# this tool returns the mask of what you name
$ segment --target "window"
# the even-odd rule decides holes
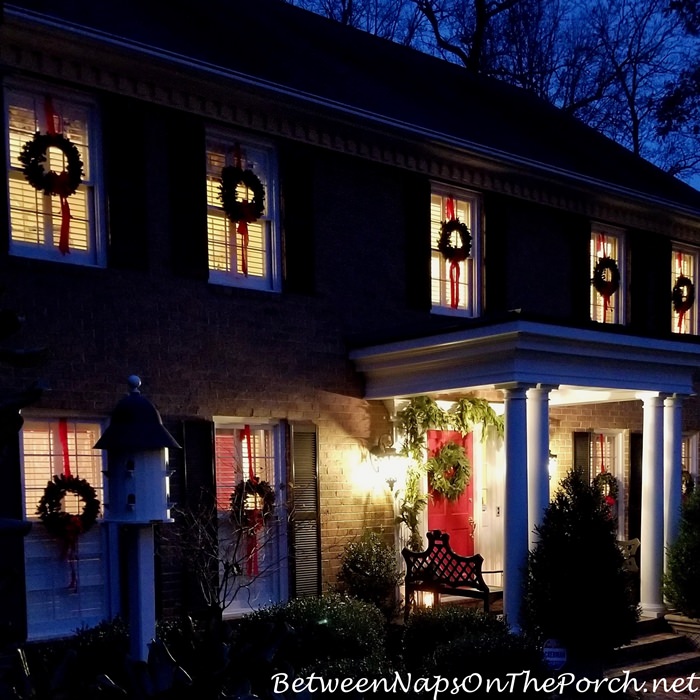
[[[672,322],[672,332],[684,334],[698,334],[698,321],[695,301],[695,290],[696,274],[698,263],[698,250],[674,244],[672,251],[671,269],[672,289],[672,302],[671,306]]]
[[[478,195],[461,191],[456,193],[434,189],[431,198],[431,300],[433,312],[477,317],[480,312],[480,292],[481,204]],[[464,242],[458,230],[451,232],[448,245],[457,250],[463,247],[468,250],[468,257],[460,260],[458,256],[450,261],[439,248],[441,237],[445,238],[443,231],[443,222],[449,222],[457,218],[469,230]]]
[[[283,438],[280,426],[267,424],[257,425],[220,419],[215,424],[215,443],[216,498],[219,514],[220,584],[227,584],[229,591],[225,616],[239,615],[262,606],[282,601],[287,598],[285,504],[280,496],[285,452],[282,442]],[[270,517],[247,532],[232,524],[229,515],[232,495],[238,484],[252,478],[269,484],[275,492],[275,505]],[[263,512],[264,503],[259,496],[248,494],[243,506],[253,519]],[[236,567],[226,569],[222,564],[227,560],[236,563]]]
[[[268,146],[249,141],[241,142],[210,133],[207,143],[207,179],[209,280],[215,283],[277,292],[280,288],[280,256],[279,229],[276,219],[276,186],[275,173],[276,163],[272,149]],[[227,217],[220,199],[222,168],[232,166],[252,171],[264,188],[264,209],[262,215],[254,221],[233,222]],[[235,200],[242,202],[254,202],[254,189],[239,181]]]
[[[97,228],[99,214],[96,110],[93,104],[83,99],[53,91],[38,93],[8,87],[5,93],[10,221],[10,254],[20,256],[38,258],[76,264],[98,266],[104,263],[104,247]],[[76,192],[66,197],[45,194],[27,181],[20,158],[24,144],[31,143],[36,134],[61,134],[75,146],[82,162],[82,177]],[[60,175],[68,172],[68,160],[63,150],[52,146],[45,151],[44,172],[50,170]]]
[[[82,625],[91,626],[109,617],[106,570],[105,536],[99,523],[79,536],[74,550],[67,553],[65,544],[48,533],[42,526],[36,514],[38,504],[48,483],[54,475],[69,474],[86,480],[95,488],[99,501],[103,502],[102,472],[104,468],[102,451],[93,448],[101,433],[100,423],[68,420],[45,420],[25,419],[21,434],[25,518],[36,522],[25,539],[25,559],[28,635],[31,640],[70,634]],[[83,502],[70,492],[64,500],[66,511],[80,514]]]
[[[591,283],[590,298],[591,320],[601,323],[624,324],[624,296],[625,282],[623,237],[618,233],[598,228],[593,230],[590,241],[590,275]]]

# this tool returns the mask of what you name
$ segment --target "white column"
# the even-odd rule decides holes
[[[535,527],[541,524],[543,513],[549,503],[549,394],[551,389],[539,386],[527,390],[527,418],[528,488],[528,533],[529,549],[533,548],[538,538],[535,533]]]
[[[642,467],[641,558],[641,602],[643,616],[656,617],[663,615],[665,611],[662,596],[662,583],[664,552],[664,489],[663,466],[663,399],[657,396],[643,398],[643,446]]]
[[[682,398],[674,395],[665,399],[664,404],[664,492],[665,496],[664,531],[664,571],[666,568],[667,549],[677,538],[679,525],[681,502],[682,417]]]
[[[524,574],[528,553],[528,502],[527,479],[527,418],[526,387],[517,386],[505,389],[505,450],[506,464],[504,510],[504,614],[509,625],[517,633],[520,629],[520,623]]]

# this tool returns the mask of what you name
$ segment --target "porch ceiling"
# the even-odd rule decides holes
[[[576,329],[515,319],[502,324],[361,348],[352,351],[350,357],[365,378],[367,399],[385,399],[422,394],[446,394],[504,388],[517,384],[552,386],[551,402],[559,405],[586,402],[630,400],[643,393],[690,395],[694,393],[694,379],[700,367],[700,345],[674,340],[661,340],[594,330]]]

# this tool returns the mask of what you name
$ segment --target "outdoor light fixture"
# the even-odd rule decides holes
[[[378,440],[377,446],[370,451],[372,464],[375,471],[383,476],[392,492],[397,481],[397,475],[399,458],[399,454],[393,446],[394,440],[390,433],[385,433],[380,436]]]
[[[551,480],[553,474],[557,472],[558,466],[558,460],[557,455],[552,453],[550,449],[549,454],[548,465],[549,479]]]

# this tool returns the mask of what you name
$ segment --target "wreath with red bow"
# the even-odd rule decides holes
[[[59,538],[68,546],[72,545],[76,540],[78,536],[88,531],[96,522],[100,509],[100,503],[95,490],[87,480],[72,476],[60,475],[54,475],[52,480],[48,482],[36,511],[49,533]],[[68,493],[73,493],[80,499],[83,505],[81,513],[71,513],[64,510],[64,499]]]
[[[445,259],[451,262],[460,262],[468,258],[471,250],[471,234],[467,226],[456,217],[447,221],[442,222],[440,236],[438,242],[438,249]],[[452,233],[457,233],[462,244],[458,246],[452,245]]]
[[[452,502],[456,501],[464,492],[470,480],[471,472],[469,460],[463,447],[454,442],[446,442],[426,464],[428,483],[430,490],[440,495]]]
[[[238,483],[230,498],[230,521],[237,527],[248,530],[254,530],[272,515],[275,504],[275,493],[273,487],[266,481],[253,478]],[[250,498],[254,499],[255,507],[251,508],[247,505]]]
[[[679,314],[684,314],[691,309],[695,301],[695,290],[693,282],[687,277],[681,274],[676,281],[672,290],[672,300],[674,311]]]
[[[617,478],[612,473],[605,471],[596,475],[593,480],[593,486],[599,490],[606,504],[612,507],[617,502],[619,491],[619,483]]]
[[[71,140],[61,133],[50,133],[42,134],[38,131],[32,139],[24,144],[17,159],[24,165],[23,172],[26,179],[36,190],[41,191],[46,195],[56,195],[67,198],[76,192],[82,180],[83,174],[83,165],[78,148],[73,144]],[[63,152],[66,160],[66,168],[59,174],[52,170],[46,170],[44,166],[47,160],[47,153],[49,148],[56,148]]]
[[[264,211],[265,190],[261,181],[251,169],[244,169],[238,166],[227,166],[222,169],[221,175],[220,198],[224,211],[231,222],[243,221],[252,222],[261,217]],[[239,200],[237,188],[239,184],[244,185],[253,195],[251,200]]]
[[[597,292],[605,298],[609,298],[619,289],[620,279],[620,272],[616,261],[607,255],[599,259],[595,266],[593,276],[592,283]]]

